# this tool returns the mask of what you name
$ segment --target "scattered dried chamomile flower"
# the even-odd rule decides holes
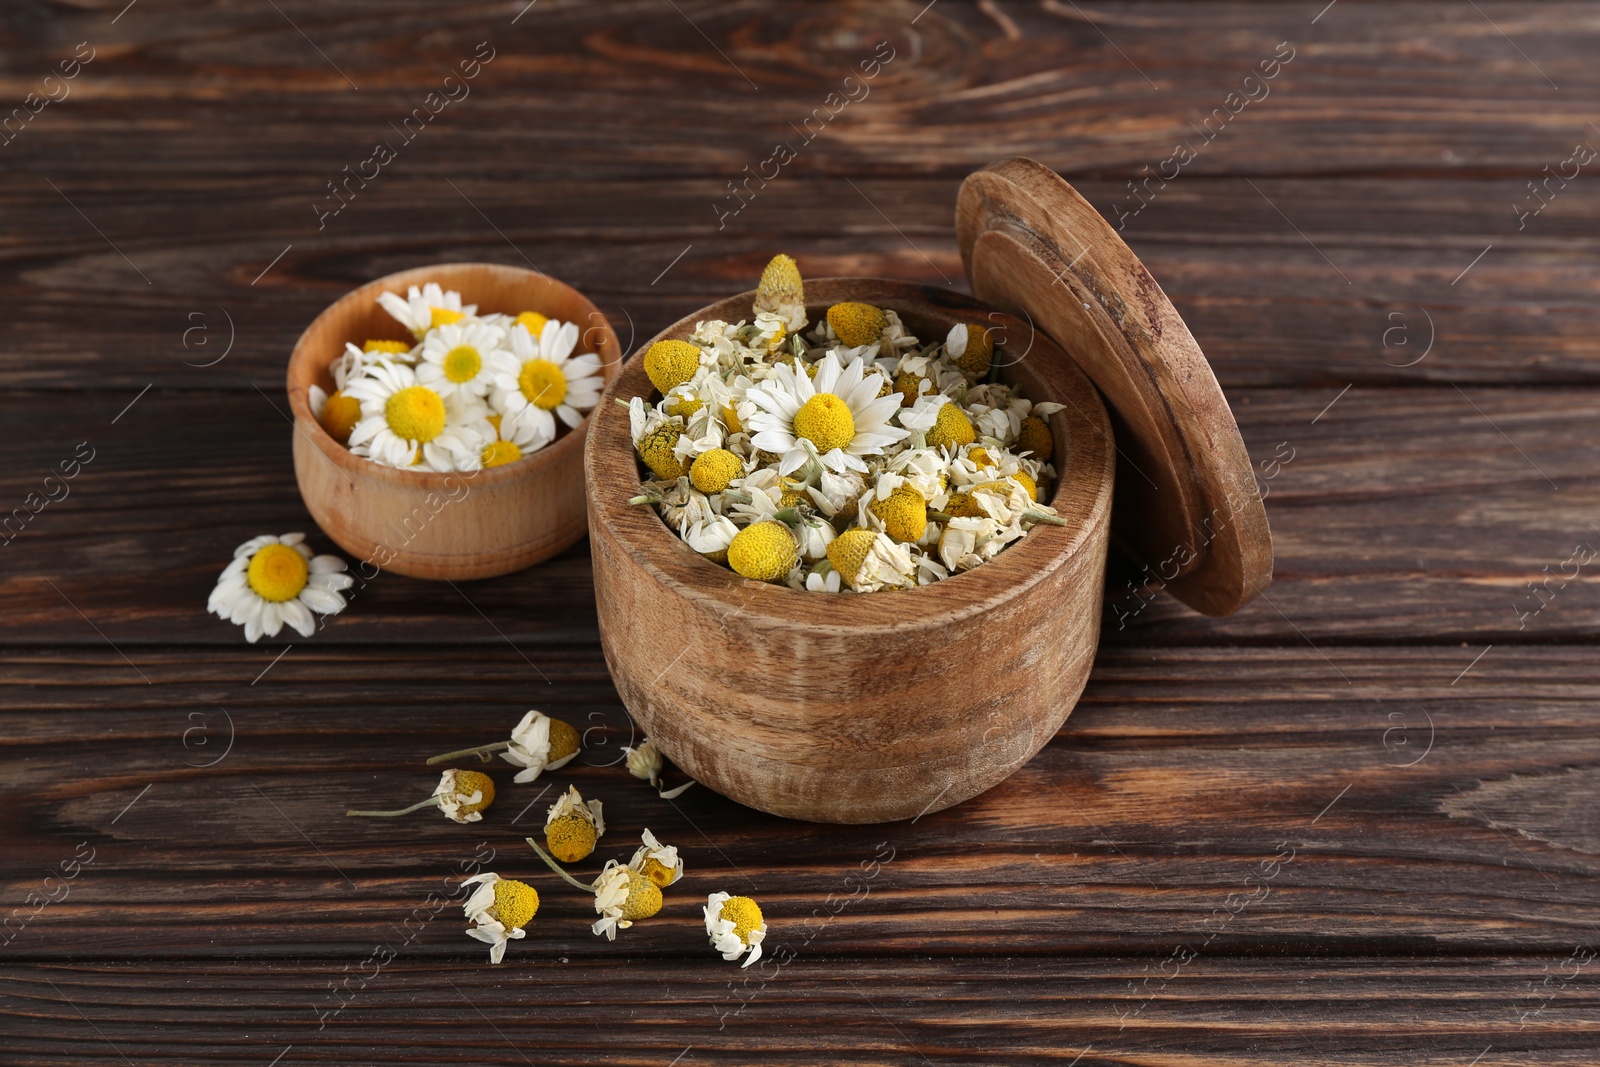
[[[438,755],[426,761],[429,766],[476,754],[485,762],[497,751],[502,759],[522,769],[512,779],[519,784],[535,781],[543,771],[560,769],[576,757],[581,748],[579,734],[573,727],[563,721],[551,718],[536,710],[529,710],[512,730],[511,739]]]
[[[548,866],[570,884],[584,892],[593,893],[595,910],[601,917],[591,928],[593,933],[614,941],[617,929],[626,929],[635,922],[652,917],[660,911],[664,901],[660,886],[639,871],[611,860],[592,884],[584,884],[563,869],[530,837],[527,842]]]
[[[548,849],[565,864],[583,860],[592,853],[599,837],[603,836],[605,829],[601,800],[584,801],[575,786],[571,786],[548,810],[545,833]]]
[[[671,800],[681,795],[696,783],[692,779],[672,789],[663,789],[662,777],[665,761],[658,748],[647,738],[638,747],[624,746],[623,750],[626,755],[626,768],[632,776],[646,781],[656,788],[661,799]]]
[[[313,634],[317,624],[312,612],[328,615],[340,613],[347,604],[341,592],[354,584],[342,559],[332,555],[313,555],[302,532],[280,536],[264,535],[249,540],[235,549],[234,560],[223,570],[208,600],[208,611],[245,629],[246,640],[255,644],[262,636],[275,637],[286,623],[306,638]]]
[[[466,916],[477,925],[467,931],[467,935],[490,945],[490,962],[497,965],[503,960],[508,941],[525,937],[525,928],[537,912],[540,903],[537,891],[524,882],[502,878],[493,872],[487,872],[464,880],[462,884],[478,886],[463,906]]]
[[[736,960],[741,955],[748,954],[741,967],[747,967],[761,957],[761,945],[768,930],[758,904],[752,898],[717,892],[709,895],[704,911],[707,932],[712,946],[726,960]]]
[[[683,860],[674,846],[663,846],[647,828],[641,834],[643,842],[626,866],[641,874],[659,887],[664,889],[679,880],[683,874]]]
[[[438,807],[447,818],[462,824],[480,821],[484,810],[493,802],[495,795],[494,783],[489,776],[480,772],[451,769],[444,771],[433,795],[408,807],[394,810],[349,810],[346,814],[353,817],[393,817],[408,814],[426,807]]]

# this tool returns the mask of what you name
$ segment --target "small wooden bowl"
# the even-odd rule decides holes
[[[1050,501],[1069,525],[1035,527],[1024,539],[975,569],[925,587],[860,595],[805,592],[748,580],[692,551],[649,507],[630,506],[640,477],[626,411],[612,400],[653,394],[640,359],[631,360],[608,389],[592,422],[585,465],[600,631],[608,664],[622,698],[647,735],[690,776],[745,804],[779,815],[815,821],[861,823],[911,818],[964,801],[1007,778],[1055,735],[1086,684],[1098,638],[1115,458],[1108,418],[1094,386],[1054,343],[1024,322],[955,292],[884,280],[806,279],[810,318],[818,322],[830,304],[854,299],[893,309],[919,338],[941,337],[959,320],[1002,327],[1011,358],[1028,353],[1003,372],[1031,398],[1065,404],[1050,420],[1060,478]],[[651,339],[686,338],[698,320],[749,318],[753,291],[704,308]]]
[[[383,277],[352,291],[324,310],[303,333],[290,356],[287,384],[294,425],[293,455],[297,481],[308,511],[324,532],[347,552],[370,565],[412,577],[441,580],[479,579],[516,571],[554,555],[582,538],[586,532],[582,455],[589,419],[536,453],[508,465],[477,472],[448,473],[398,470],[355,455],[325,432],[310,410],[309,388],[314,383],[331,393],[334,387],[327,368],[348,342],[360,345],[368,339],[412,340],[408,332],[377,304],[377,295],[388,290],[404,296],[410,286],[434,282],[486,313],[517,314],[528,309],[583,329],[577,352],[598,352],[606,382],[614,381],[621,363],[621,349],[605,316],[583,295],[554,278],[526,269],[483,263],[454,263],[420,267]]]

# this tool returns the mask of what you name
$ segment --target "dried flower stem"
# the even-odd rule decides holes
[[[426,761],[426,765],[432,766],[444,762],[471,755],[479,755],[483,762],[489,762],[491,754],[508,749],[511,745],[512,741],[499,741],[491,744],[459,750],[433,757]]]
[[[426,807],[436,807],[440,805],[441,798],[435,795],[408,807],[401,809],[388,811],[366,810],[347,810],[347,816],[362,817],[393,817],[405,815]]]
[[[563,869],[560,865],[542,849],[532,837],[524,839],[529,845],[551,869],[570,884],[579,889],[590,893],[594,892],[594,886],[580,882]]]

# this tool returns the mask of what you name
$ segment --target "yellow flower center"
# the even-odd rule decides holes
[[[813,500],[803,484],[798,483],[790,484],[786,482],[780,496],[779,508],[789,508],[800,504],[813,505]]]
[[[968,324],[968,336],[966,346],[961,356],[956,359],[957,366],[969,375],[980,377],[988,373],[992,361],[993,347],[993,340],[989,329],[980,325]]]
[[[478,375],[482,368],[482,358],[477,349],[469,345],[459,345],[446,352],[441,362],[441,367],[446,378],[453,383],[460,384],[470,381]]]
[[[753,899],[741,896],[734,896],[723,902],[720,911],[720,918],[734,922],[734,932],[744,944],[748,945],[751,934],[762,925],[763,917],[760,908]]]
[[[495,901],[493,908],[495,918],[509,930],[521,929],[533,918],[539,907],[539,899],[536,889],[520,881],[503,879],[495,883],[494,889]]]
[[[351,433],[360,417],[360,403],[354,398],[346,395],[341,391],[337,391],[327,398],[319,421],[328,434],[341,444],[347,444]]]
[[[936,425],[927,433],[926,440],[928,445],[935,448],[956,447],[972,443],[976,437],[973,425],[968,417],[957,404],[950,402],[942,405],[939,410]]]
[[[663,896],[658,885],[638,872],[628,869],[627,874],[629,885],[629,893],[621,908],[623,920],[636,921],[652,917],[660,911],[663,903]]]
[[[495,796],[495,788],[493,780],[486,774],[474,771],[456,771],[454,778],[454,792],[461,801],[460,810],[463,815],[481,812],[490,806]],[[467,802],[476,793],[481,793],[480,800],[473,802]]]
[[[734,537],[728,548],[728,563],[742,577],[763,581],[776,581],[786,576],[794,563],[798,548],[795,538],[787,526],[778,521],[764,521],[745,528]]]
[[[1039,500],[1039,491],[1036,481],[1025,472],[1019,471],[1009,477],[1013,480],[1021,484],[1028,493],[1030,499],[1036,502]]]
[[[532,311],[524,311],[518,315],[514,321],[514,325],[520,325],[526,328],[535,339],[539,337],[545,324],[548,320],[546,316]]]
[[[382,353],[399,355],[408,353],[411,349],[411,345],[402,341],[369,339],[364,344],[363,349],[364,353]]]
[[[508,464],[521,458],[523,454],[520,448],[512,441],[498,440],[485,446],[482,451],[481,460],[484,468],[492,468]]]
[[[680,434],[679,427],[667,422],[645,436],[637,445],[637,451],[655,476],[664,481],[674,481],[684,473],[683,467],[674,450]]]
[[[973,464],[977,468],[981,469],[995,465],[995,461],[990,457],[986,449],[979,447],[975,447],[970,450],[967,457]]]
[[[686,419],[704,406],[704,402],[694,397],[689,397],[674,400],[666,409],[668,414]]]
[[[722,418],[725,426],[730,433],[738,433],[742,432],[742,425],[736,411],[732,405],[727,405],[722,408]]]
[[[780,253],[772,258],[765,267],[758,284],[756,304],[761,307],[777,308],[787,301],[803,303],[803,282],[796,261],[790,256]]]
[[[520,390],[529,403],[545,410],[551,410],[557,407],[564,401],[567,390],[566,378],[560,366],[552,361],[544,359],[531,359],[523,365],[518,380]]]
[[[810,398],[795,414],[793,422],[795,435],[812,441],[821,453],[844,448],[854,440],[855,428],[852,412],[843,399],[831,393],[819,393]]]
[[[840,341],[851,348],[878,342],[887,323],[886,315],[881,309],[869,304],[858,302],[846,302],[833,305],[827,310],[826,319]]]
[[[435,328],[446,324],[455,324],[463,319],[464,315],[461,311],[436,307],[430,307],[431,318],[430,325]]]
[[[718,448],[709,450],[696,458],[690,468],[689,475],[691,482],[698,491],[708,494],[719,493],[728,488],[730,481],[744,473],[743,461],[736,455],[725,449]]]
[[[1053,437],[1047,423],[1038,417],[1031,415],[1022,420],[1019,431],[1018,450],[1032,453],[1032,458],[1045,462],[1050,461],[1053,451]]]
[[[646,858],[641,865],[640,873],[654,885],[664,888],[671,883],[676,872],[653,858]]]
[[[644,355],[644,367],[652,383],[664,395],[678,385],[691,379],[699,368],[700,350],[698,346],[682,340],[665,340],[653,343]]]
[[[895,377],[893,386],[895,391],[900,393],[903,398],[903,405],[908,406],[912,404],[921,393],[925,379],[909,371],[900,371]]]
[[[874,545],[877,535],[876,531],[860,528],[853,528],[845,531],[828,544],[826,551],[829,561],[847,583],[854,585],[866,559]]]
[[[279,603],[291,600],[298,596],[308,582],[309,568],[306,559],[295,547],[273,542],[258,550],[248,566],[247,579],[252,590],[265,600]]]
[[[582,860],[593,852],[596,842],[595,826],[587,815],[574,812],[555,819],[546,827],[546,839],[549,850],[560,862],[573,863]]]
[[[554,762],[576,753],[581,745],[579,735],[573,727],[561,720],[550,719],[548,761]]]
[[[924,535],[927,525],[926,501],[916,489],[908,485],[901,485],[894,490],[888,498],[874,501],[870,506],[872,513],[884,522],[886,531],[891,538],[902,543],[916,542]]]
[[[445,407],[442,398],[431,389],[421,386],[412,386],[398,390],[385,403],[385,418],[390,430],[402,440],[424,442],[432,441],[443,431],[445,422]]]

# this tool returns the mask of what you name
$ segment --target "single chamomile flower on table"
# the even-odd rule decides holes
[[[304,541],[304,533],[290,533],[282,536],[262,535],[237,547],[233,560],[222,572],[208,602],[208,611],[232,623],[245,626],[246,640],[255,644],[262,636],[275,637],[286,623],[307,638],[317,627],[312,612],[328,615],[340,613],[347,604],[341,592],[354,584],[342,559],[331,555],[314,556]]]
[[[459,323],[442,325],[427,332],[423,340],[421,358],[416,366],[417,382],[447,398],[459,391],[474,397],[483,397],[490,391],[494,374],[494,356],[501,350],[504,333],[498,327],[470,320]]]
[[[815,378],[788,365],[778,365],[770,377],[753,386],[745,396],[756,408],[748,421],[754,447],[780,456],[779,473],[790,474],[816,455],[828,470],[867,472],[863,456],[883,454],[885,448],[907,438],[909,431],[889,423],[903,401],[899,393],[879,394],[886,380],[875,369],[869,373],[866,362],[856,358],[843,367],[832,352],[819,361]]]
[[[624,746],[623,750],[626,756],[626,768],[633,777],[646,781],[657,790],[661,799],[671,800],[681,795],[696,783],[692,779],[679,786],[669,789],[662,789],[662,774],[665,764],[664,758],[653,742],[646,738],[638,747]]]
[[[450,769],[444,772],[434,793],[427,798],[405,808],[393,810],[349,810],[346,814],[353,817],[393,817],[408,814],[426,807],[436,807],[448,818],[457,823],[464,824],[481,821],[483,812],[495,799],[495,787],[489,776],[480,772]]]
[[[601,801],[593,800],[585,802],[575,786],[570,786],[547,811],[546,842],[551,852],[564,863],[580,862],[592,853],[598,840],[606,832]]]
[[[369,367],[363,376],[350,383],[345,392],[359,401],[362,416],[350,434],[349,445],[351,452],[390,466],[405,468],[421,465],[436,471],[477,469],[481,465],[482,435],[477,427],[480,411],[457,392],[448,401],[435,390],[419,383],[413,368],[383,360]]]
[[[521,784],[535,781],[544,770],[557,770],[573,760],[581,749],[579,733],[564,721],[551,718],[536,710],[529,710],[512,730],[510,740],[459,750],[430,758],[426,764],[433,765],[476,754],[486,761],[496,752],[506,761],[522,769],[513,777],[515,782]]]
[[[664,902],[660,885],[640,871],[614,860],[608,861],[602,872],[593,883],[586,884],[578,880],[560,867],[533,838],[526,838],[527,842],[550,868],[573,887],[593,895],[595,911],[602,917],[591,926],[593,934],[614,940],[618,929],[627,929],[635,922],[652,917],[659,912]]]
[[[408,329],[420,341],[428,330],[438,326],[456,323],[474,314],[477,305],[462,305],[460,292],[443,290],[437,283],[430,282],[422,287],[411,286],[406,297],[387,292],[379,295],[377,302],[397,321]]]
[[[683,874],[683,860],[674,846],[663,846],[647,828],[641,834],[642,843],[626,866],[640,873],[659,887],[664,889],[681,879]]]
[[[741,967],[748,967],[761,957],[761,945],[767,933],[767,927],[758,904],[752,898],[717,892],[709,895],[704,911],[707,932],[712,946],[726,960],[736,960],[742,955],[747,955]]]
[[[495,964],[502,962],[509,939],[522,939],[525,935],[525,928],[537,912],[540,903],[537,890],[523,882],[502,878],[491,871],[464,880],[462,886],[476,885],[476,889],[463,905],[466,916],[477,925],[466,931],[469,936],[490,945],[490,963]]]
[[[506,331],[509,346],[494,355],[492,405],[503,414],[508,425],[525,423],[534,430],[533,436],[545,444],[554,439],[557,431],[556,418],[572,429],[580,426],[586,413],[597,405],[603,384],[600,357],[595,352],[571,356],[580,336],[576,324],[545,320],[536,338],[525,325],[514,325]]]

